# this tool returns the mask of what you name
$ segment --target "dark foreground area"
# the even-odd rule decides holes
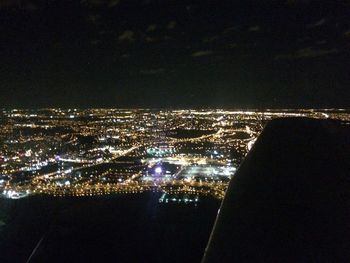
[[[222,262],[350,262],[350,123],[328,120],[319,120],[302,118],[275,119],[268,124],[247,156],[229,185],[205,257],[205,263]]]
[[[10,200],[0,199],[1,220],[6,223],[0,229],[0,262],[26,262],[39,241],[42,240],[35,254],[29,262],[200,262],[216,216],[220,202],[203,196],[197,206],[190,204],[163,204],[157,203],[161,193],[145,193],[133,195],[114,195],[99,197],[73,198],[56,198],[44,196],[34,196],[18,200]]]

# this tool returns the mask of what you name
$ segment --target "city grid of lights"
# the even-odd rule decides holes
[[[333,118],[348,124],[350,120],[350,114],[344,110],[279,110],[251,111],[206,110],[90,109],[51,109],[29,110],[5,109],[1,111],[0,178],[0,190],[3,198],[19,199],[34,194],[40,194],[58,196],[90,196],[122,193],[127,194],[155,191],[164,193],[158,201],[163,203],[174,202],[197,203],[200,195],[209,195],[222,200],[229,182],[246,154],[251,148],[267,121],[275,118],[290,117]]]

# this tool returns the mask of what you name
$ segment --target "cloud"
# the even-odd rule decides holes
[[[224,31],[224,33],[229,33],[227,32],[233,31],[237,29],[237,26],[233,26],[226,28]]]
[[[3,0],[1,1],[0,2],[0,8],[4,8],[15,7],[19,6],[21,3],[21,1],[19,0]]]
[[[92,6],[95,6],[104,5],[105,1],[101,0],[81,0],[81,4]]]
[[[100,15],[92,14],[87,17],[87,21],[95,25],[96,25],[98,24],[101,17]]]
[[[123,41],[134,42],[135,40],[135,34],[134,32],[130,30],[127,30],[123,32],[118,38],[119,41]]]
[[[227,44],[227,47],[230,48],[234,48],[238,47],[238,44],[236,43],[231,43]]]
[[[109,2],[108,7],[113,7],[119,4],[120,2],[120,0],[112,0],[110,1]]]
[[[323,45],[327,43],[327,41],[323,39],[324,40],[320,40],[316,41],[316,44],[319,45]]]
[[[148,32],[152,32],[156,30],[157,29],[157,25],[156,24],[152,24],[148,26],[146,30]]]
[[[144,69],[139,72],[143,75],[151,75],[160,74],[166,71],[165,70],[164,68],[157,68],[155,69]]]
[[[4,221],[0,220],[0,231],[1,229],[1,228],[5,226],[6,224]]]
[[[293,5],[302,4],[306,4],[310,2],[310,0],[287,0],[286,3],[288,5]]]
[[[16,0],[0,0],[0,9],[13,9],[11,8],[18,9],[28,11],[34,11],[38,9],[38,7],[32,1]]]
[[[323,18],[318,21],[312,24],[307,25],[308,28],[312,28],[319,27],[325,24],[326,20],[327,19]]]
[[[215,35],[211,37],[208,37],[204,39],[203,40],[204,43],[210,43],[215,41],[219,39],[219,36]]]
[[[191,54],[192,57],[199,57],[211,55],[213,52],[209,50],[205,50],[201,51],[197,51]]]
[[[345,32],[344,33],[345,38],[346,37],[350,37],[350,29],[348,30]]]
[[[146,41],[144,42],[151,43],[165,41],[172,39],[170,36],[166,35],[157,37],[151,36],[145,36],[144,40]]]
[[[309,57],[317,57],[326,55],[331,54],[337,53],[339,51],[336,49],[322,49],[304,48],[306,49],[301,49],[296,52],[296,54],[298,58]]]
[[[101,44],[101,40],[95,39],[91,40],[90,39],[90,44],[94,46],[99,44],[100,42]]]
[[[146,36],[145,39],[146,42],[150,43],[158,41],[160,39],[158,39],[154,37]]]
[[[248,31],[255,32],[260,30],[261,29],[259,25],[257,25],[255,26],[249,27]]]
[[[279,60],[280,59],[292,59],[307,58],[311,58],[323,56],[327,55],[332,54],[338,53],[338,50],[334,48],[335,49],[316,49],[309,47],[306,48],[297,50],[296,52],[288,54],[281,54],[275,57],[275,59]]]
[[[95,7],[93,6],[104,7],[112,8],[116,6],[120,3],[120,0],[80,0],[81,4],[88,6]]]
[[[34,3],[28,2],[22,6],[23,9],[27,11],[34,11],[38,9],[38,8]]]
[[[167,29],[174,29],[176,26],[176,21],[170,21],[167,26]]]

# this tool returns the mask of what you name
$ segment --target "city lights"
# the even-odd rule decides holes
[[[234,175],[243,158],[252,147],[267,121],[281,117],[292,117],[331,118],[349,122],[350,116],[346,111],[289,110],[273,111],[230,111],[217,109],[207,110],[182,110],[170,111],[105,109],[67,110],[60,109],[30,110],[21,110],[1,110],[2,117],[0,137],[4,143],[0,149],[0,190],[4,198],[17,199],[36,194],[59,196],[86,196],[116,194],[131,194],[152,191],[162,192],[174,197],[163,198],[163,203],[181,200],[185,203],[197,202],[193,196],[209,195],[222,200],[230,180]]]

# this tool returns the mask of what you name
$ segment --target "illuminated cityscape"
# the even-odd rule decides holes
[[[338,250],[350,251],[347,221],[350,216],[348,192],[350,107],[350,1],[281,0],[271,1],[224,1],[96,0],[63,1],[15,0],[0,0],[1,33],[0,52],[0,247],[0,263],[25,262],[140,262],[144,263],[245,262],[293,262],[289,258],[303,254],[294,262],[349,262],[350,258],[337,259]],[[230,254],[235,257],[226,261],[222,259]]]
[[[51,109],[31,110],[3,109],[1,113],[0,190],[3,198],[19,199],[29,195],[76,196],[89,196],[115,194],[130,194],[150,191],[162,193],[159,203],[169,203],[173,202],[194,203],[200,201],[200,196],[208,195],[222,200],[230,179],[262,130],[266,122],[274,118],[287,117],[304,117],[337,119],[350,122],[350,114],[344,110],[297,110],[233,111],[217,109],[207,110],[96,109]]]

